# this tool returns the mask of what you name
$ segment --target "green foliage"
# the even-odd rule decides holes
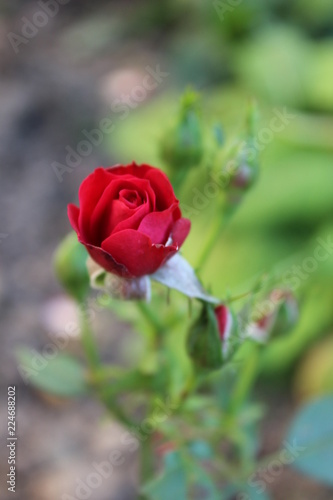
[[[31,383],[34,386],[39,389],[59,396],[68,397],[72,397],[81,396],[87,394],[89,390],[86,380],[85,371],[81,364],[74,358],[70,356],[56,352],[50,357],[21,347],[16,353],[16,357],[18,361],[18,369],[22,377],[27,384]]]
[[[170,500],[170,498],[176,497],[180,500],[185,500],[187,497],[186,470],[184,462],[182,458],[178,452],[171,452],[166,455],[164,462],[164,470],[161,475],[147,484],[142,489],[143,493],[151,500]]]

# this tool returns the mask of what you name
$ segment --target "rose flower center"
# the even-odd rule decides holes
[[[130,208],[135,208],[141,205],[143,202],[142,198],[136,190],[124,189],[122,189],[119,193],[119,200],[123,202],[124,204]]]

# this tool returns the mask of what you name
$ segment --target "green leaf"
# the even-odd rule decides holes
[[[170,452],[165,457],[165,468],[162,474],[148,483],[142,488],[142,492],[151,500],[169,500],[173,498],[177,498],[177,500],[187,500],[186,474],[183,460],[178,452]]]
[[[189,445],[189,450],[191,454],[194,457],[200,460],[207,460],[212,459],[213,455],[213,451],[211,447],[206,441],[202,440],[195,440],[197,441],[192,441]]]
[[[189,470],[192,474],[192,483],[194,484],[195,490],[198,490],[198,495],[194,498],[200,498],[203,500],[225,500],[228,498],[223,495],[221,491],[219,491],[210,475],[199,463],[193,462],[189,468]],[[200,497],[199,495],[200,491]]]
[[[39,389],[60,396],[69,397],[82,395],[88,393],[88,386],[85,380],[85,373],[84,369],[76,359],[64,354],[54,353],[54,357],[51,359],[46,355],[41,354],[34,350],[29,350],[26,348],[20,348],[16,353],[16,357],[18,361],[18,370],[26,384],[30,383]]]
[[[304,407],[296,417],[292,423],[286,439],[288,446],[292,446],[291,454],[294,454],[294,461],[290,463],[294,468],[328,485],[333,486],[333,475],[332,471],[333,457],[333,396],[315,400]]]

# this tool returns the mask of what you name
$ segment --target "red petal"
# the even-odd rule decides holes
[[[178,201],[174,193],[173,188],[167,176],[160,170],[156,168],[152,168],[148,169],[144,177],[149,180],[156,195],[156,210],[162,211],[167,208],[171,206],[174,202]]]
[[[172,229],[171,235],[173,242],[173,244],[177,246],[178,250],[180,248],[188,235],[190,231],[191,227],[191,222],[190,220],[185,218],[180,218],[182,219],[177,220],[174,225]]]
[[[134,178],[126,175],[121,178],[117,177],[107,186],[97,203],[90,217],[90,233],[93,237],[93,243],[98,245],[111,234],[118,224],[122,222],[127,225],[123,228],[131,228],[136,229],[140,221],[148,211],[152,210],[155,203],[155,195],[148,181],[141,179]],[[139,207],[138,209],[131,209],[121,202],[117,204],[119,192],[125,189],[136,190],[142,199],[146,200],[144,208]],[[127,220],[140,209],[141,217],[137,222],[132,224],[131,220]]]
[[[78,235],[80,234],[78,222],[80,210],[78,207],[73,204],[69,204],[67,208],[68,216],[70,223],[72,227],[76,232]]]
[[[101,248],[89,244],[85,244],[86,247],[92,259],[96,262],[107,271],[111,273],[117,274],[118,276],[127,277],[132,277],[125,266],[119,263],[108,253]]]
[[[138,165],[133,161],[132,163],[125,166],[120,165],[118,166],[110,167],[107,169],[109,172],[114,174],[118,176],[119,175],[125,175],[129,174],[134,176],[138,178],[144,178],[146,173],[150,170],[155,168],[147,165]]]
[[[115,261],[120,262],[125,266],[133,277],[137,277],[153,273],[172,255],[176,252],[175,246],[166,247],[163,245],[153,245],[149,237],[135,230],[127,229],[113,234],[102,243],[102,248],[111,255]]]
[[[94,236],[90,234],[90,227],[91,215],[95,207],[102,195],[105,189],[107,188],[113,177],[105,168],[97,168],[94,172],[87,177],[82,183],[79,190],[80,211],[79,222],[79,226],[82,237],[88,241],[92,241]]]
[[[174,218],[173,217],[174,207],[170,207],[169,209],[162,212],[153,212],[148,214],[141,222],[138,228],[138,231],[148,236],[154,244],[165,244],[169,237]]]

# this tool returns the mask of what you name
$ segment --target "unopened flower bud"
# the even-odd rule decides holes
[[[232,159],[228,163],[225,169],[229,175],[229,181],[226,187],[226,208],[232,212],[241,202],[245,193],[253,186],[257,179],[259,174],[259,169],[258,154],[255,139],[256,108],[254,104],[250,104],[247,115],[245,130],[238,142],[234,147],[232,151]],[[232,169],[228,168],[232,163]]]
[[[203,136],[201,119],[199,109],[199,98],[197,94],[191,90],[185,93],[182,102],[179,117],[175,126],[168,130],[161,142],[161,157],[172,170],[177,171],[177,170],[196,166],[201,162],[203,155]]]
[[[264,343],[270,338],[282,335],[288,332],[294,327],[298,320],[299,314],[298,305],[295,298],[290,291],[279,289],[274,289],[265,303],[266,311],[259,317],[249,324],[247,331],[248,336],[259,342]]]
[[[86,265],[87,256],[87,252],[83,246],[78,242],[76,234],[72,232],[61,242],[56,251],[54,257],[54,266],[57,277],[67,293],[80,302],[84,300],[90,289],[89,281],[89,277]]]
[[[217,369],[221,367],[224,361],[229,357],[233,350],[232,340],[237,332],[237,323],[236,319],[229,308],[224,305],[220,305],[214,309],[213,306],[205,303],[201,315],[191,328],[188,337],[187,346],[189,354],[196,364],[204,368],[213,369]]]
[[[204,302],[201,314],[191,327],[188,334],[187,343],[187,352],[197,366],[204,369],[214,370],[220,368],[223,363],[223,359],[221,345],[221,335],[219,331],[218,321],[213,306]]]
[[[230,182],[230,187],[236,190],[243,192],[247,190],[252,186],[255,181],[257,177],[257,173],[246,161],[242,161],[239,165],[235,170],[235,171],[231,177]]]

